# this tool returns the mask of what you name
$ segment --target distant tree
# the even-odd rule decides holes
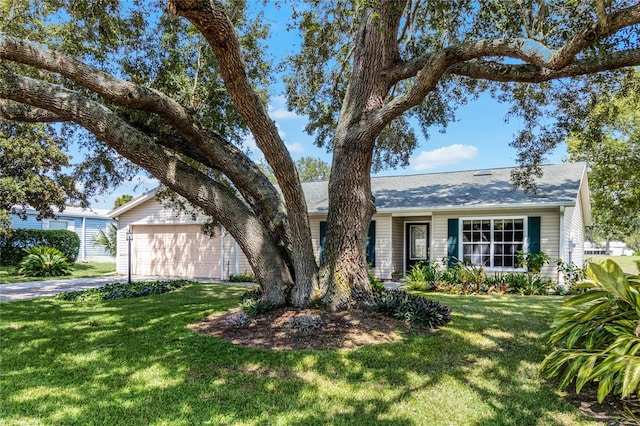
[[[637,217],[640,210],[640,134],[640,72],[635,72],[628,77],[618,93],[604,94],[592,103],[592,108],[576,123],[567,143],[571,161],[587,161],[589,168],[589,184],[593,209],[594,225],[592,229],[593,238],[601,241],[621,240],[640,231],[640,222]]]
[[[324,161],[318,158],[308,157],[309,156],[298,159],[295,163],[301,181],[329,180],[330,166]]]
[[[52,128],[45,124],[32,125],[27,123],[11,122],[0,119],[0,228],[5,229],[10,226],[10,215],[15,214],[26,219],[26,208],[32,208],[38,211],[39,218],[52,217],[58,212],[62,211],[65,205],[80,201],[86,205],[86,197],[76,190],[76,179],[66,169],[70,164],[70,157],[63,152],[66,143],[56,136]],[[45,118],[40,116],[34,116],[34,120]]]
[[[115,209],[127,203],[133,199],[133,196],[128,194],[123,194],[114,201],[114,206],[113,208]]]

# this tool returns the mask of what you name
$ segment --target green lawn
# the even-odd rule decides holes
[[[610,259],[616,262],[623,270],[625,272],[633,274],[638,274],[638,270],[635,262],[640,260],[640,256],[590,256],[585,260],[593,260],[598,262]]]
[[[73,271],[72,275],[59,277],[25,277],[17,275],[15,266],[0,266],[0,284],[4,284],[21,282],[38,281],[55,279],[76,278],[99,277],[109,274],[113,274],[115,271],[115,262],[94,262],[84,263],[78,262],[73,265]]]
[[[195,334],[188,325],[211,314],[234,306],[245,288],[200,283],[173,293],[137,299],[84,303],[59,302],[46,299],[1,304],[0,309],[0,423],[4,425],[30,424],[161,425],[311,424],[406,425],[589,425],[600,424],[585,418],[539,377],[538,369],[545,352],[539,337],[563,299],[555,297],[431,295],[453,308],[451,325],[430,336],[411,336],[396,344],[366,347],[351,351],[338,350],[277,352],[240,347],[216,338]]]

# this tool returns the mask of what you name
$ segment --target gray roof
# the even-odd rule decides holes
[[[503,168],[491,169],[489,174],[477,170],[398,176],[372,177],[372,191],[378,211],[413,209],[439,209],[469,207],[479,207],[540,206],[575,205],[583,178],[586,172],[586,163],[564,163],[560,164],[542,166],[543,176],[535,180],[537,187],[537,194],[526,193],[520,189],[515,190],[511,178],[511,173],[514,168]],[[327,181],[303,182],[303,188],[310,213],[326,212],[328,208]]]

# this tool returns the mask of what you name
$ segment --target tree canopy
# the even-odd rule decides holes
[[[640,73],[636,71],[628,77],[617,93],[603,93],[584,117],[576,122],[567,144],[571,160],[589,162],[589,181],[593,207],[594,231],[602,240],[623,239],[640,232],[640,220],[638,216],[640,209],[640,135]]]
[[[456,108],[486,91],[512,107],[510,115],[523,119],[524,126],[512,143],[520,152],[520,162],[530,168],[514,176],[515,183],[533,190],[527,177],[543,160],[546,152],[568,136],[573,124],[602,93],[618,90],[629,67],[640,65],[639,27],[640,7],[635,1],[489,1],[348,0],[274,2],[291,7],[291,30],[300,36],[300,51],[273,68],[269,55],[267,14],[275,8],[238,0],[170,0],[163,2],[100,0],[13,2],[0,2],[0,117],[11,122],[58,123],[61,132],[76,131],[74,141],[85,148],[90,160],[77,167],[78,176],[86,178],[84,189],[91,190],[123,180],[138,166],[224,226],[244,251],[267,299],[276,304],[289,303],[304,307],[315,297],[336,310],[366,298],[370,292],[365,251],[367,229],[375,209],[370,186],[371,169],[405,164],[418,140],[408,120],[416,118],[425,134],[454,120]],[[316,263],[300,176],[265,106],[275,71],[284,73],[289,107],[309,117],[308,129],[320,144],[333,152],[329,184],[329,205],[323,266]],[[277,189],[246,154],[241,143],[249,132],[277,178]]]

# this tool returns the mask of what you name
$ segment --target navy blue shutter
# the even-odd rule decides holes
[[[323,255],[326,239],[326,222],[322,221],[320,223],[319,250],[319,264],[322,265],[323,263]]]
[[[448,219],[448,230],[447,249],[448,267],[454,267],[458,260],[459,250],[459,219]]]
[[[369,227],[366,245],[366,261],[371,267],[375,267],[375,244],[376,240],[375,231],[375,221],[372,220]]]
[[[528,217],[528,252],[530,253],[537,254],[541,252],[541,217]]]

